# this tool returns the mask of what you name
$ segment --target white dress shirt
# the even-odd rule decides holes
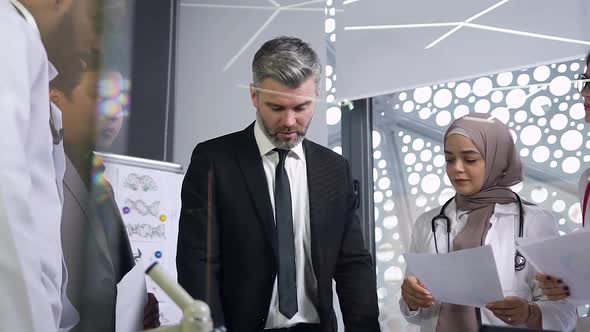
[[[63,284],[64,272],[63,268],[60,230],[61,208],[60,189],[64,171],[58,167],[65,162],[53,159],[63,155],[62,146],[54,146],[49,123],[50,114],[49,81],[58,74],[48,61],[46,53],[32,15],[19,3],[15,3],[26,18],[26,21],[9,0],[0,0],[0,44],[5,48],[0,54],[0,106],[2,113],[0,124],[0,195],[5,211],[8,232],[16,248],[16,254],[3,240],[0,252],[0,263],[4,267],[17,260],[22,274],[20,287],[3,275],[1,293],[5,293],[4,288],[15,287],[6,293],[21,292],[27,294],[7,308],[2,302],[11,300],[6,296],[0,303],[4,319],[0,321],[0,331],[59,331],[64,309],[62,302],[64,293]]]
[[[290,320],[279,312],[279,304],[277,284],[277,279],[275,279],[269,311],[266,324],[266,329],[289,327],[299,323],[319,323],[319,316],[317,310],[317,281],[313,269],[311,255],[311,241],[308,186],[306,162],[302,144],[300,143],[289,151],[285,162],[285,166],[289,179],[292,203],[297,291],[298,311]],[[259,149],[267,181],[269,194],[274,213],[275,204],[274,199],[275,173],[279,160],[278,153],[274,151],[275,147],[270,140],[266,137],[257,121],[254,127],[254,133],[257,145]]]
[[[493,251],[504,296],[516,296],[529,300],[533,300],[539,307],[542,313],[542,319],[543,329],[563,331],[572,331],[575,327],[577,316],[575,307],[566,300],[560,301],[547,301],[534,277],[536,270],[527,262],[523,271],[515,271],[514,260],[516,247],[515,240],[518,236],[519,222],[518,205],[513,203],[504,205],[496,204],[494,212],[490,219],[491,227],[488,232],[485,241],[485,245],[490,245]],[[557,220],[550,212],[538,206],[523,205],[525,218],[523,236],[527,238],[539,238],[558,235]],[[436,253],[435,249],[431,224],[432,218],[440,212],[440,206],[425,213],[418,218],[413,227],[410,252],[421,253]],[[435,332],[441,305],[437,301],[432,308],[411,311],[402,297],[400,303],[401,312],[408,322],[419,325],[421,332]],[[450,246],[452,251],[454,239],[466,223],[468,214],[464,212],[458,212],[454,201],[448,205],[445,211],[446,216],[451,220]],[[437,219],[436,234],[439,253],[447,252],[447,240],[446,225],[443,219]],[[484,308],[481,311],[482,324],[506,326],[504,322],[494,316],[492,312]]]

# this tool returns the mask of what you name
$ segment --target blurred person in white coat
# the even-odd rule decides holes
[[[538,274],[537,277],[542,287],[545,294],[552,300],[558,300],[566,298],[570,296],[570,291],[568,285],[564,284],[560,276],[550,276],[542,274]],[[590,168],[585,170],[579,180],[578,189],[580,203],[582,215],[582,226],[587,228],[590,223]],[[578,77],[580,93],[583,99],[585,114],[585,122],[590,124],[590,52],[586,58],[586,71]]]
[[[508,128],[498,120],[487,114],[469,114],[453,122],[447,131],[444,142],[447,173],[457,194],[442,207],[436,208],[421,215],[414,224],[410,252],[437,254],[490,245],[494,255],[503,292],[505,296],[503,300],[487,304],[484,309],[438,302],[419,279],[407,273],[402,286],[401,312],[409,322],[420,325],[420,332],[446,332],[450,331],[477,332],[480,324],[524,327],[549,330],[572,331],[576,321],[576,308],[565,300],[555,302],[546,300],[534,277],[536,270],[515,250],[517,237],[539,238],[558,234],[556,218],[549,211],[520,199],[510,188],[523,180],[522,165]]]
[[[65,296],[65,286],[67,275],[63,264],[60,231],[62,180],[65,167],[63,147],[61,141],[62,134],[60,112],[51,109],[49,98],[49,82],[57,73],[54,67],[49,63],[42,39],[51,34],[60,23],[72,1],[38,0],[26,0],[21,3],[15,0],[0,0],[0,44],[3,50],[0,54],[0,107],[2,114],[0,125],[0,183],[0,200],[5,209],[5,224],[1,225],[3,238],[0,260],[0,277],[2,281],[0,303],[3,318],[0,322],[0,331],[67,331],[77,320],[77,314]]]
[[[556,301],[568,298],[571,295],[569,286],[564,282],[562,278],[567,277],[558,275],[552,276],[539,273],[536,277],[539,282],[544,294],[550,299]],[[583,172],[579,180],[578,187],[578,194],[582,216],[582,227],[588,228],[590,221],[590,167]],[[586,58],[586,68],[585,72],[577,77],[579,90],[582,97],[585,111],[585,122],[590,125],[590,52]],[[580,307],[580,316],[589,315],[588,309]],[[586,324],[590,324],[590,318],[586,318]],[[590,287],[590,280],[587,285]]]

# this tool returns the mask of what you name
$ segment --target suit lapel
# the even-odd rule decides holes
[[[83,212],[86,220],[90,225],[91,230],[95,238],[100,251],[109,263],[110,266],[112,266],[109,250],[104,229],[95,214],[90,212],[90,196],[85,185],[70,159],[66,155],[66,171],[64,177],[64,184],[66,188],[71,194],[80,208]],[[89,236],[86,234],[82,236]]]
[[[124,221],[114,195],[114,191],[110,183],[108,181],[106,185],[108,189],[108,202],[107,206],[110,211],[110,215],[112,215],[113,231],[118,235],[116,240],[118,240],[119,266],[121,268],[120,275],[116,276],[118,283],[135,265],[135,261]]]
[[[325,198],[322,194],[322,181],[326,179],[322,174],[322,161],[320,160],[315,147],[306,139],[303,142],[304,151],[306,158],[306,162],[308,189],[310,217],[311,247],[312,255],[312,262],[315,274],[317,279],[320,274],[321,262],[319,255],[321,251],[321,231],[322,211],[325,211]]]
[[[254,124],[251,124],[242,132],[243,136],[235,154],[247,185],[249,193],[259,217],[258,219],[276,256],[277,252],[277,248],[275,227],[271,201],[270,200],[267,181],[258,147],[254,135]]]

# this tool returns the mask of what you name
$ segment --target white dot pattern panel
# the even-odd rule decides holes
[[[590,141],[583,119],[585,115],[581,97],[572,81],[577,74],[585,70],[584,59],[577,59],[554,65],[550,64],[440,85],[429,86],[373,98],[373,124],[381,142],[373,150],[375,172],[374,179],[375,227],[380,230],[376,248],[377,275],[380,307],[388,312],[387,322],[395,321],[396,331],[411,331],[399,312],[398,303],[405,265],[402,254],[409,250],[412,224],[419,215],[446,202],[455,193],[446,174],[442,137],[447,127],[454,120],[472,112],[489,113],[509,126],[527,173],[525,181],[512,188],[523,198],[546,208],[555,214],[560,234],[570,233],[581,226],[581,212],[577,196],[577,181],[590,159]]]
[[[326,0],[325,18],[326,58],[326,63],[323,70],[325,82],[326,103],[317,103],[318,107],[325,107],[325,122],[328,126],[328,147],[337,153],[342,155],[341,128],[341,122],[342,112],[347,110],[347,106],[343,106],[337,102],[336,93],[336,56],[335,52],[336,46],[336,9],[337,1]]]

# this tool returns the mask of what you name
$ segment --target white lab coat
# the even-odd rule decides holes
[[[0,264],[12,264],[16,260],[20,266],[21,283],[11,279],[17,274],[4,274],[4,270],[0,270],[2,281],[0,303],[3,318],[0,322],[0,331],[49,331],[66,330],[75,320],[75,313],[69,303],[61,304],[64,300],[64,274],[60,234],[61,203],[60,194],[63,172],[62,146],[54,146],[49,123],[50,112],[49,103],[49,80],[56,76],[56,72],[49,62],[38,31],[18,13],[9,0],[0,0],[0,43],[3,47],[0,57],[0,106],[1,112],[0,131],[0,198],[5,209],[7,225],[1,226],[9,231],[1,235],[11,237],[15,248],[10,248],[9,243],[1,241]],[[4,297],[5,293],[19,293],[19,299]]]
[[[543,300],[542,292],[534,278],[536,271],[528,262],[522,271],[515,271],[514,262],[516,244],[515,240],[518,236],[519,222],[518,207],[516,203],[502,205],[496,204],[494,213],[490,219],[491,226],[484,243],[492,247],[504,296],[516,296],[535,301],[542,313],[543,328],[552,330],[565,331],[572,331],[575,326],[577,317],[575,307],[566,301],[553,302]],[[524,238],[537,238],[558,235],[557,220],[550,212],[540,207],[524,204],[524,211],[525,216],[524,225]],[[435,249],[431,224],[432,218],[440,212],[440,206],[421,215],[414,224],[410,252],[423,253],[436,253]],[[408,322],[420,325],[420,332],[427,332],[436,331],[440,307],[440,303],[436,302],[434,306],[428,309],[421,309],[411,312],[402,297],[400,301],[401,312]],[[461,222],[457,217],[456,205],[453,200],[446,209],[446,214],[451,221],[451,231],[450,238],[452,251],[452,241],[468,220],[464,217]],[[445,222],[441,219],[437,219],[436,235],[439,253],[447,252],[447,236]],[[486,309],[481,309],[482,324],[506,326],[504,322],[494,316],[492,312]]]

